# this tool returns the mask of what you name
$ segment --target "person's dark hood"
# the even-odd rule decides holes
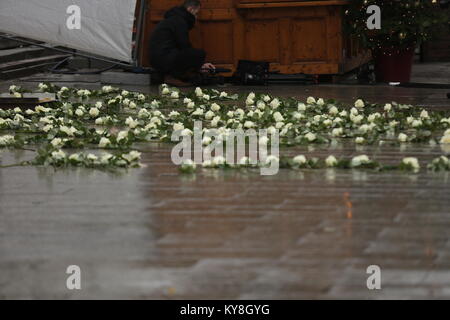
[[[190,30],[194,27],[196,19],[194,15],[189,12],[185,7],[181,6],[182,7],[175,7],[169,10],[165,13],[164,18],[167,19],[174,16],[177,16],[182,17],[187,23]]]

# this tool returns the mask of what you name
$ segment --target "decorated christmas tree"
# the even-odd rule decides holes
[[[448,28],[448,13],[439,7],[439,0],[353,0],[350,6],[346,12],[346,27],[349,32],[359,38],[361,44],[365,47],[371,49],[374,54],[381,53],[388,54],[397,53],[403,50],[411,49],[425,40],[429,40],[434,35],[442,28]],[[373,5],[378,6],[381,10],[380,29],[369,29],[366,22],[372,13],[367,13],[367,8]]]

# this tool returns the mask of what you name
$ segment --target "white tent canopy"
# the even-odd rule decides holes
[[[1,32],[63,46],[114,59],[127,62],[132,62],[132,36],[136,7],[136,0],[11,0],[0,0],[0,32]],[[68,29],[67,22],[71,15],[67,12],[68,6],[77,5],[81,10],[80,29]]]

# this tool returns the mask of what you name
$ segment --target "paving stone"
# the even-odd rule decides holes
[[[27,167],[0,169],[0,298],[81,299],[97,298],[182,299],[448,299],[450,295],[450,199],[448,195],[450,175],[426,173],[415,174],[335,170],[306,170],[299,172],[282,170],[274,177],[261,177],[257,171],[248,173],[234,171],[202,170],[191,176],[181,175],[170,161],[171,145],[148,146],[143,156],[144,168],[130,170],[121,175],[82,169],[67,170]],[[422,104],[429,108],[449,107],[449,102],[440,96],[445,90],[357,86],[271,86],[267,88],[229,88],[236,91],[269,91],[277,95],[294,95],[301,98],[312,95],[349,101],[361,96],[380,102],[398,101]],[[438,146],[416,145],[406,148],[365,146],[360,149],[346,145],[332,152],[348,156],[363,153],[394,163],[405,156],[417,156],[420,161],[427,161],[442,153]],[[67,266],[74,263],[83,269],[82,291],[68,291],[65,286]],[[367,267],[371,265],[380,265],[382,273],[382,290],[367,290]],[[287,151],[292,154],[304,153],[322,157],[331,151],[326,148],[295,147]],[[5,150],[1,153],[2,164],[13,163],[33,155]],[[144,86],[123,87],[148,92],[156,89]],[[23,84],[35,87],[36,76]],[[11,84],[0,83],[0,92]],[[101,84],[96,82],[88,86],[99,88]],[[352,201],[351,211],[345,201]]]

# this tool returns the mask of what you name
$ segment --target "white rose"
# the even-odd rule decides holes
[[[190,159],[186,159],[182,161],[181,168],[186,169],[196,169],[196,163]]]
[[[75,113],[77,116],[82,117],[84,114],[83,110],[79,108],[75,111]]]
[[[284,125],[284,122],[278,122],[275,124],[275,128],[278,129],[280,129],[284,127],[285,123]]]
[[[350,117],[351,121],[355,124],[360,124],[362,121],[364,117],[363,115],[355,115],[357,116],[352,116]]]
[[[69,136],[74,136],[74,135],[77,131],[74,127],[70,127],[70,128],[66,126],[61,126],[60,129],[60,131],[64,133]]]
[[[280,112],[275,112],[273,115],[273,117],[276,122],[280,122],[284,121],[284,117],[282,116]]]
[[[132,151],[127,154],[123,154],[122,157],[123,158],[127,160],[128,162],[132,162],[140,159],[141,155],[141,153],[137,151]]]
[[[185,128],[187,129],[183,129],[181,132],[181,136],[192,136],[193,134],[193,132],[189,129]]]
[[[128,138],[128,131],[120,131],[117,136],[117,142],[119,142]]]
[[[91,108],[89,112],[90,116],[93,117],[93,118],[98,116],[99,114],[99,110],[96,108]]]
[[[221,120],[222,119],[218,116],[214,117],[211,121],[211,126],[213,127],[217,127],[218,124]]]
[[[210,160],[204,160],[202,164],[202,165],[204,168],[208,168],[213,167],[212,161]]]
[[[307,161],[306,157],[303,155],[299,155],[293,158],[293,162],[296,164],[301,165],[305,164]]]
[[[104,148],[112,143],[111,142],[108,138],[107,138],[103,137],[100,139],[99,146],[100,148]]]
[[[132,129],[136,128],[139,124],[139,122],[131,117],[128,117],[125,122],[125,124],[131,128]]]
[[[334,115],[338,114],[339,112],[338,108],[335,106],[331,106],[329,110],[329,114]]]
[[[414,117],[410,116],[406,118],[408,124],[410,124],[414,121]]]
[[[49,132],[52,128],[53,130],[53,126],[51,125],[47,125],[45,126],[41,129],[45,132]]]
[[[202,89],[198,87],[195,89],[195,93],[197,97],[202,97],[203,95]]]
[[[310,142],[314,141],[315,139],[316,141],[316,135],[310,132],[308,132],[305,136],[306,139]]]
[[[219,111],[221,108],[218,104],[214,103],[211,105],[211,110],[215,112]]]
[[[250,158],[249,158],[245,156],[243,157],[239,160],[239,164],[243,166],[249,165],[250,163]]]
[[[297,107],[299,112],[303,112],[306,111],[307,108],[305,104],[303,103],[298,103],[298,106]]]
[[[317,100],[317,104],[321,106],[322,104],[323,106],[325,102],[324,101],[322,98],[320,98]]]
[[[448,135],[444,135],[440,140],[440,144],[450,144],[450,134],[446,134]]]
[[[365,105],[363,100],[359,99],[355,101],[354,106],[357,108],[364,108]]]
[[[429,118],[429,115],[427,111],[426,110],[422,110],[421,115],[420,113],[420,118],[425,119]]]
[[[270,126],[267,130],[267,133],[273,135],[277,132],[277,130],[274,126]]]
[[[246,128],[253,128],[255,126],[254,122],[250,121],[245,121],[244,126]]]
[[[329,119],[327,119],[322,122],[323,124],[323,125],[327,126],[331,126],[332,125],[332,121]]]
[[[138,114],[138,118],[142,119],[149,118],[151,116],[150,112],[146,109],[143,108],[139,110]]]
[[[408,140],[408,136],[406,134],[402,133],[401,132],[398,136],[398,141],[402,142],[406,142]]]
[[[325,160],[326,166],[328,167],[332,167],[336,166],[338,162],[336,158],[332,155],[328,156]]]
[[[423,124],[421,120],[416,119],[412,121],[411,126],[415,128],[416,127],[418,127],[422,125]]]
[[[418,159],[413,157],[407,157],[403,159],[402,162],[404,165],[408,165],[411,166],[414,171],[418,171],[420,169],[420,165]]]
[[[93,162],[98,160],[98,157],[95,155],[91,153],[87,155],[87,158],[88,160]]]
[[[279,159],[278,157],[273,155],[270,155],[266,158],[265,163],[267,165],[271,165],[273,163],[279,163]]]
[[[212,140],[211,137],[207,136],[205,136],[202,140],[202,145],[204,145],[205,146],[210,144]]]
[[[219,96],[220,98],[224,98],[229,96],[228,95],[227,92],[221,92]]]
[[[60,138],[54,138],[51,142],[52,146],[57,147],[61,146],[63,143],[62,139]]]
[[[263,101],[258,101],[257,106],[258,109],[263,110],[265,109],[266,105]]]
[[[184,125],[182,123],[178,122],[179,123],[175,123],[173,126],[173,131],[177,131],[182,130],[184,129]]]
[[[207,113],[206,111],[205,118],[207,120],[211,120],[215,115],[216,114],[212,111],[208,111]]]
[[[336,128],[332,130],[332,136],[334,137],[338,137],[342,135],[343,133],[343,128]]]
[[[338,124],[342,122],[343,121],[340,117],[336,117],[333,121],[334,124]]]
[[[75,154],[71,154],[68,159],[74,161],[78,162],[81,161],[81,158],[79,154],[77,153],[73,153]]]
[[[385,104],[384,109],[384,111],[389,112],[392,110],[392,105],[388,103],[389,104]]]
[[[394,120],[390,122],[389,121],[389,126],[392,128],[396,127],[399,123],[399,122]]]
[[[200,108],[198,108],[191,114],[194,115],[202,115],[204,114],[204,110]]]
[[[370,161],[367,155],[362,155],[358,156],[357,156],[353,158],[352,157],[351,164],[354,167],[360,166],[362,164],[368,163]]]
[[[365,141],[366,140],[362,137],[358,137],[355,139],[355,143],[358,144],[363,144]]]
[[[217,156],[215,157],[214,157],[212,161],[212,165],[215,166],[224,165],[226,161],[224,157],[222,156]]]
[[[370,114],[367,119],[369,122],[373,122],[378,118],[382,116],[378,113],[372,113],[374,114]]]
[[[280,101],[276,98],[274,99],[269,103],[271,104],[269,104],[272,109],[276,109],[281,105]]]
[[[305,117],[304,116],[302,113],[298,112],[294,112],[292,115],[294,119],[299,120]]]
[[[113,157],[113,155],[109,153],[103,153],[100,159],[100,162],[105,165],[109,163],[109,162]]]
[[[189,109],[193,109],[195,107],[195,103],[191,101],[191,102],[188,103],[186,107]]]
[[[52,158],[56,160],[61,160],[66,158],[66,153],[64,151],[60,150],[58,151],[53,151],[51,154]]]
[[[154,109],[159,107],[160,102],[156,100],[152,100],[152,102],[150,104],[151,108],[152,108]]]
[[[306,102],[308,103],[306,104],[315,104],[316,102],[315,98],[313,97],[308,97]]]
[[[263,146],[268,144],[269,140],[269,138],[267,136],[263,136],[259,138],[259,145],[263,145]]]
[[[174,99],[178,99],[179,97],[179,93],[176,91],[175,91],[171,93],[171,98]]]

